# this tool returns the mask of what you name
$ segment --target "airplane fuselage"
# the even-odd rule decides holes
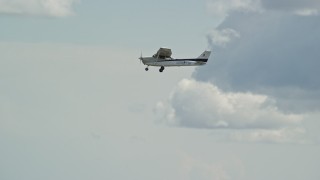
[[[177,66],[198,66],[205,65],[207,62],[209,58],[211,51],[205,51],[197,58],[177,59],[172,58],[171,55],[172,54],[171,49],[165,48],[160,48],[156,54],[151,57],[142,57],[142,53],[140,59],[144,65],[148,65],[147,66],[145,69],[147,72],[149,66],[157,66],[162,67],[158,70],[161,72],[166,68],[164,67]]]
[[[163,59],[159,59],[152,57],[143,57],[142,60],[143,64],[150,66],[165,66],[163,67],[170,66],[196,66],[205,65],[208,60],[209,59],[175,59],[169,58]]]

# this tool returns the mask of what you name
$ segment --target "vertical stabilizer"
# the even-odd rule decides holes
[[[211,51],[205,51],[196,59],[209,59],[209,57],[211,53]]]

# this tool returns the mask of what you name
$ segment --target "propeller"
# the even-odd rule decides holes
[[[142,53],[142,51],[139,59],[140,59],[140,65],[142,60],[143,60]]]

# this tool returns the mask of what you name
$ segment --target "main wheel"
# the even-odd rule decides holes
[[[164,66],[160,66],[162,67],[159,69],[159,72],[163,72],[164,68],[165,70]]]

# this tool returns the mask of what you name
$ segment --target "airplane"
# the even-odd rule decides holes
[[[175,59],[171,57],[172,53],[171,49],[162,47],[151,57],[142,57],[142,52],[139,59],[143,62],[143,64],[148,66],[145,69],[145,71],[149,71],[149,66],[156,66],[160,67],[159,72],[164,72],[162,71],[166,68],[164,67],[175,66],[198,66],[205,65],[207,62],[211,53],[211,51],[205,51],[197,58],[177,59]]]

